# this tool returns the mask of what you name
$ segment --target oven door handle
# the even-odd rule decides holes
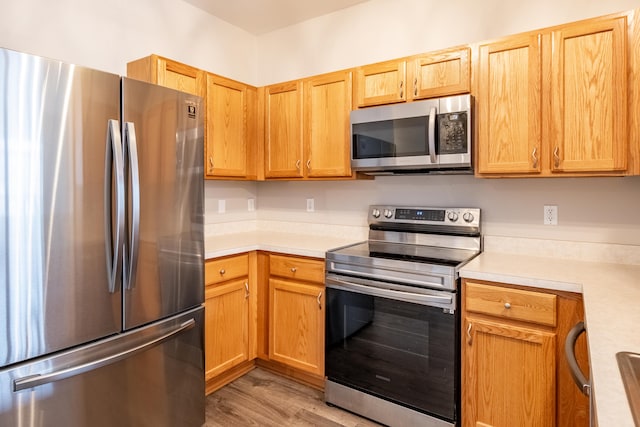
[[[437,292],[446,296],[419,293],[395,290],[381,287],[387,285],[383,282],[378,282],[370,280],[359,279],[363,284],[356,283],[344,280],[327,274],[325,281],[327,287],[338,290],[349,291],[372,296],[380,297],[412,303],[448,309],[450,313],[455,312],[455,294],[447,292]]]

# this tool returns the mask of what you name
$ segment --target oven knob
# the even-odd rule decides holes
[[[472,213],[471,212],[467,212],[463,214],[463,218],[467,223],[471,223],[474,219],[474,217]]]
[[[394,215],[393,214],[392,210],[386,209],[384,211],[384,216],[389,219],[390,218]]]
[[[458,219],[458,214],[456,212],[450,211],[447,216],[450,221],[452,222],[456,222]]]
[[[380,217],[380,213],[379,209],[375,208],[372,211],[372,215],[374,218],[378,218]]]

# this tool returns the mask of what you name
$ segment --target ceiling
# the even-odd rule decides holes
[[[285,27],[316,17],[330,13],[369,0],[184,0],[187,2],[233,25],[241,28],[255,35],[263,34],[281,28]]]

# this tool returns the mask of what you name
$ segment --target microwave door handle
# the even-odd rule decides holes
[[[428,120],[427,135],[430,160],[430,164],[437,164],[437,159],[435,143],[435,135],[436,113],[436,107],[431,107]]]

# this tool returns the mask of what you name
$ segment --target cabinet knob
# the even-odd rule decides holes
[[[295,273],[297,270],[297,268],[295,267],[293,267],[290,269],[292,273]]]
[[[220,272],[219,270],[220,275],[224,275],[226,273],[225,269],[220,269]]]
[[[508,302],[507,301],[504,305],[505,309],[509,309],[511,308],[511,304]]]

